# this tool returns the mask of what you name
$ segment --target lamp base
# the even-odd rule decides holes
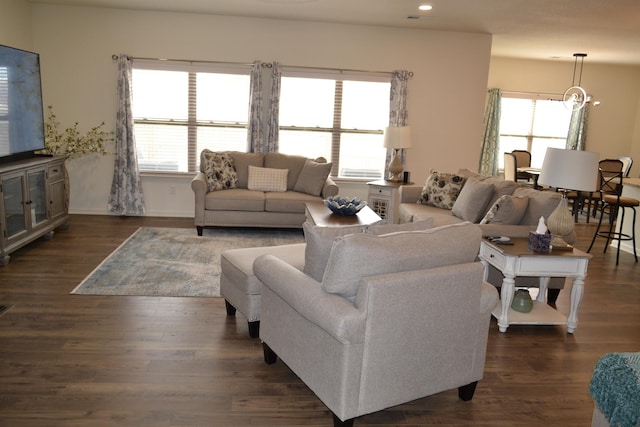
[[[567,242],[563,239],[573,231],[575,226],[574,219],[569,210],[566,195],[564,191],[562,197],[558,206],[548,218],[547,223],[548,228],[552,235],[551,246],[566,246]]]
[[[400,158],[398,149],[394,149],[392,159],[389,165],[388,171],[390,175],[389,181],[393,181],[398,182],[402,181],[402,177],[403,167],[402,162]]]

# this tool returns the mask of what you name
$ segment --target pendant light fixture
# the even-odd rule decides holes
[[[587,55],[586,53],[574,53],[574,67],[572,85],[564,93],[563,98],[563,102],[566,108],[572,111],[577,111],[583,108],[587,101],[587,95],[585,90],[581,86],[581,82],[584,59]],[[578,69],[578,61],[580,61],[577,86],[576,83],[576,73]]]

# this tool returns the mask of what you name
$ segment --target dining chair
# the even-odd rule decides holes
[[[620,156],[622,157],[618,157],[618,160],[622,161],[623,165],[623,173],[624,177],[628,177],[629,175],[630,170],[632,166],[633,160],[631,157],[627,156]]]
[[[531,166],[531,153],[525,150],[514,150],[510,153],[515,156],[516,162],[516,168],[529,167]],[[530,175],[526,173],[517,172],[515,177],[519,180],[523,180],[530,181]]]
[[[624,172],[622,166],[622,161],[608,159],[600,162],[599,173],[599,193],[600,199],[599,203],[600,215],[598,225],[587,252],[591,250],[597,237],[602,237],[606,239],[603,253],[606,253],[610,241],[617,241],[616,266],[619,262],[620,245],[622,241],[631,241],[632,243],[635,262],[638,261],[636,250],[635,235],[636,209],[640,204],[639,200],[629,197],[622,196]],[[630,209],[632,213],[632,221],[630,233],[623,232],[623,226],[625,218],[625,212]],[[601,230],[603,219],[605,212],[608,212],[609,218],[609,225],[608,230]],[[605,169],[610,166],[613,170]]]
[[[516,158],[514,154],[504,152],[504,179],[510,181],[516,181],[517,173]]]

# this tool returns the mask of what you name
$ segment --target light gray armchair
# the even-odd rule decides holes
[[[482,281],[483,266],[475,261],[481,236],[481,230],[473,224],[462,223],[419,232],[403,232],[377,236],[356,233],[338,238],[333,243],[322,282],[318,282],[298,269],[271,255],[262,255],[254,263],[254,272],[263,285],[260,336],[263,341],[265,363],[275,363],[278,357],[312,390],[333,413],[335,426],[352,425],[356,417],[457,387],[460,399],[471,400],[478,380],[483,377],[490,314],[498,299],[496,288]]]

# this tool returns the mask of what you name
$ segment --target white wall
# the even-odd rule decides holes
[[[33,35],[35,49],[42,55],[44,103],[53,105],[63,127],[78,121],[82,130],[105,121],[109,129],[114,127],[117,67],[110,55],[124,53],[137,57],[163,57],[175,59],[211,60],[239,62],[277,61],[284,65],[311,66],[382,71],[406,68],[416,74],[409,84],[409,122],[415,130],[415,147],[409,151],[406,169],[411,171],[414,182],[424,182],[429,169],[456,170],[461,167],[477,168],[491,45],[491,35],[401,29],[190,14],[162,13],[35,4],[33,8]],[[71,212],[105,214],[111,182],[113,158],[88,156],[69,162],[71,185]],[[147,215],[193,216],[193,199],[189,185],[190,177],[177,178],[143,177]],[[351,195],[366,194],[366,185],[342,186]]]
[[[31,7],[27,0],[0,0],[0,44],[30,51],[34,50],[33,46],[31,12]]]
[[[637,160],[631,172],[635,177],[639,174],[640,166],[640,67],[590,63],[587,56],[584,64],[581,84],[594,99],[601,102],[600,106],[591,108],[588,126],[586,146],[587,150],[600,153],[600,158],[616,158],[623,155],[630,155]],[[488,87],[498,87],[504,90],[529,92],[558,93],[562,94],[572,82],[574,63],[561,61],[538,61],[492,57],[490,66]]]

